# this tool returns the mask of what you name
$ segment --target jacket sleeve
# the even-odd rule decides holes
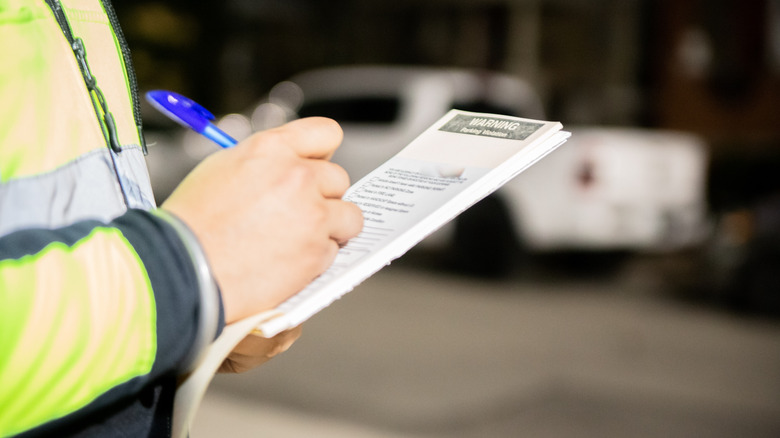
[[[183,223],[161,211],[152,213],[139,210],[131,210],[108,224],[88,220],[57,230],[34,229],[18,231],[0,239],[0,432],[0,436],[12,435],[72,414],[86,415],[103,405],[133,396],[156,378],[189,371],[224,325],[220,297],[203,253],[194,237]]]

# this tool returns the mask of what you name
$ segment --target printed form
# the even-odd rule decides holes
[[[212,346],[205,361],[178,389],[176,405],[177,426],[186,429],[211,377],[232,348],[249,333],[270,337],[284,330],[297,326],[338,299],[472,205],[491,193],[565,142],[570,134],[558,123],[452,110],[393,157],[351,186],[343,198],[358,205],[364,214],[364,227],[361,233],[342,247],[331,267],[303,290],[274,309],[230,325]],[[199,385],[203,388],[187,388]]]

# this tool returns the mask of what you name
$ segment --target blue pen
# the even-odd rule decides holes
[[[213,114],[197,103],[186,97],[174,92],[163,90],[154,90],[146,93],[146,98],[154,107],[173,120],[185,127],[190,128],[208,138],[224,148],[232,147],[238,142],[211,122],[215,118]]]

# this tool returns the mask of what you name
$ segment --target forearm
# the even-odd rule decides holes
[[[101,404],[132,395],[147,383],[162,375],[185,371],[205,346],[203,339],[213,339],[221,325],[219,298],[212,287],[211,300],[201,294],[208,280],[208,272],[198,271],[193,261],[198,246],[187,245],[176,225],[147,212],[131,211],[107,225],[96,222],[82,222],[57,230],[30,230],[17,232],[0,239],[0,305],[7,316],[0,323],[0,407],[0,436],[29,428],[72,413],[89,411],[97,399]]]

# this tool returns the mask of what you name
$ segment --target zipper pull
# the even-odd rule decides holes
[[[95,78],[92,75],[86,59],[86,50],[82,38],[76,38],[72,44],[72,49],[75,54],[86,85],[90,91],[94,91],[97,86]]]
[[[109,144],[112,150],[117,153],[121,152],[121,147],[119,143],[115,122],[113,116],[111,112],[105,112],[103,119],[105,123],[109,138]]]
[[[72,44],[72,48],[78,62],[86,86],[93,98],[93,105],[96,98],[101,108],[103,115],[102,117],[107,136],[107,141],[111,149],[117,153],[121,152],[116,126],[112,113],[109,110],[101,89],[97,86],[97,82],[95,78],[92,74],[86,59],[86,50],[82,38],[75,38]]]

